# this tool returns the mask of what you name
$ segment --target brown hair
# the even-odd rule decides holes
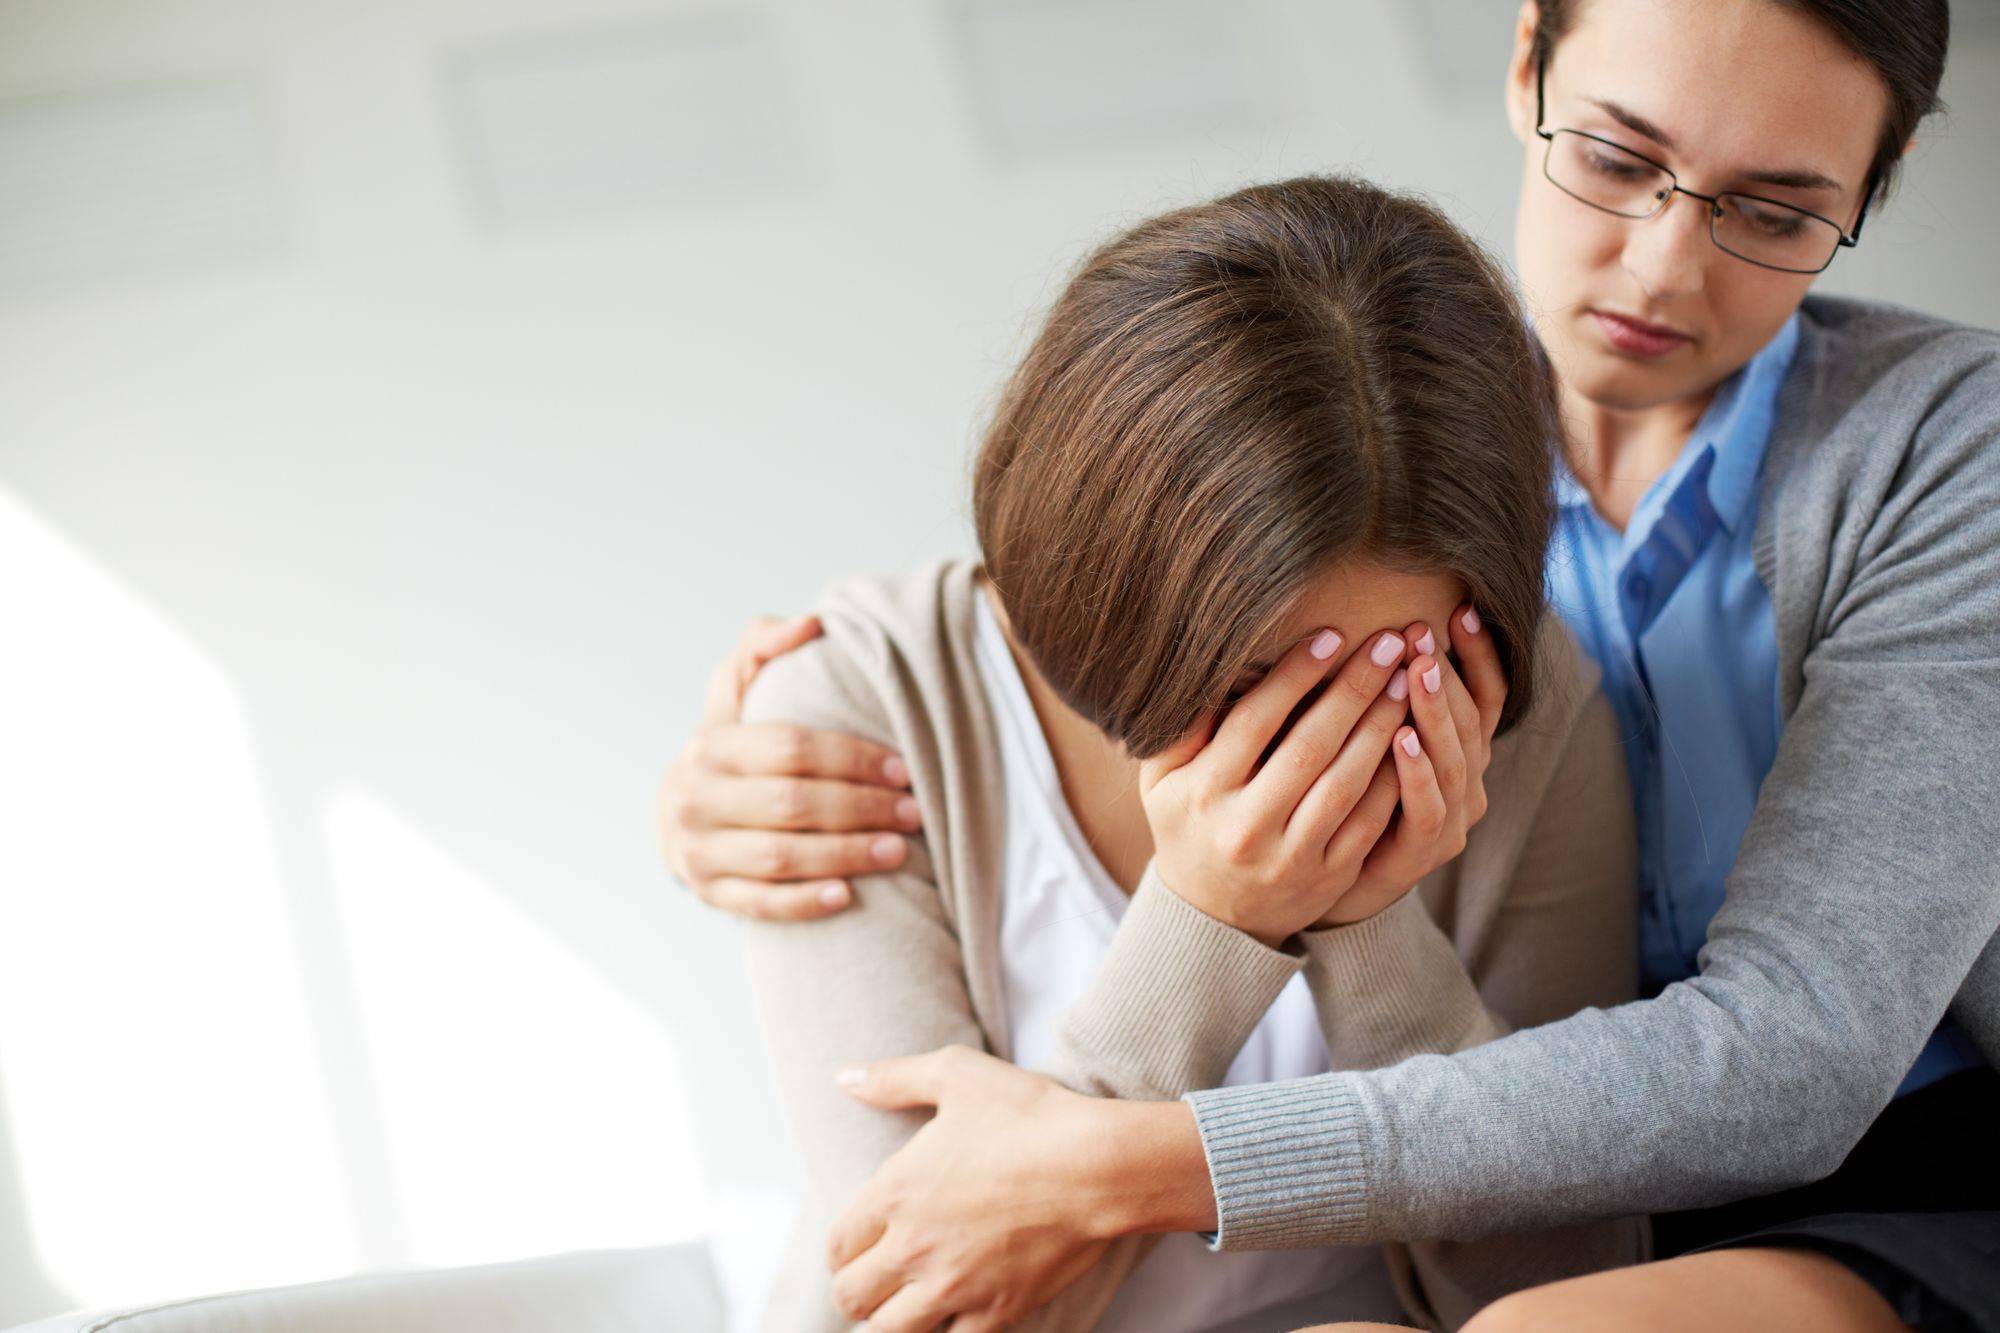
[[[1162,750],[1226,693],[1295,608],[1310,581],[1344,558],[1361,555],[1393,568],[1453,574],[1467,586],[1510,674],[1505,728],[1530,706],[1552,504],[1549,491],[1557,422],[1550,376],[1502,272],[1433,206],[1350,178],[1308,177],[1252,188],[1148,221],[1103,246],[1076,272],[1005,391],[975,462],[974,515],[987,569],[1023,648],[1063,701],[1143,758]]]
[[[1770,0],[1803,13],[1819,22],[1878,73],[1889,95],[1889,106],[1869,171],[1875,197],[1885,197],[1895,177],[1905,147],[1923,120],[1944,107],[1938,95],[1945,67],[1950,35],[1949,0]],[[1532,49],[1537,60],[1547,61],[1576,22],[1582,0],[1538,0],[1538,18]]]

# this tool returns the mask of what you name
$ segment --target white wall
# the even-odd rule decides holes
[[[657,775],[690,726],[708,668],[749,613],[802,607],[827,578],[967,548],[960,479],[979,413],[1063,266],[1118,224],[1255,178],[1340,167],[1437,194],[1470,230],[1504,248],[1517,158],[1496,108],[1510,6],[1497,1],[775,0],[762,4],[557,0],[5,0],[0,5],[0,1125],[0,1324],[62,1307],[414,1262],[446,1262],[759,1228],[798,1174],[767,1080],[730,922],[694,909],[657,866],[649,810]],[[1825,283],[2000,324],[2000,32],[1967,5],[1946,126],[1924,149],[1899,199]]]

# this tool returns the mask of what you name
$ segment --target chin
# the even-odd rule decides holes
[[[1688,363],[1641,365],[1616,357],[1593,351],[1571,377],[1571,387],[1585,399],[1607,409],[1625,411],[1643,410],[1676,400],[1692,392],[1699,378]]]

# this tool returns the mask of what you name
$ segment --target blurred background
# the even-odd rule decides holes
[[[1338,168],[1426,192],[1504,255],[1520,158],[1498,105],[1514,5],[1487,0],[0,0],[0,1325],[60,1309],[399,1267],[708,1237],[732,1291],[755,1293],[801,1178],[768,1078],[731,922],[700,910],[659,865],[651,813],[657,778],[694,723],[708,670],[752,614],[803,609],[830,578],[968,550],[963,459],[994,389],[1069,262],[1124,223],[1259,178]],[[1930,126],[1899,195],[1820,284],[2000,325],[2000,6],[1960,0],[1945,119]]]

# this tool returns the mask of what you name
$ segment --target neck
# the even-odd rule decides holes
[[[1589,494],[1597,511],[1622,531],[1646,490],[1675,464],[1713,395],[1713,391],[1638,410],[1606,407],[1564,387],[1561,398],[1566,454],[1572,473]]]
[[[995,614],[1050,749],[1065,802],[1103,867],[1128,895],[1135,889],[1152,854],[1151,834],[1138,793],[1138,766],[1121,745],[1064,703],[1021,648],[1002,603],[982,573],[978,581],[979,591]]]

